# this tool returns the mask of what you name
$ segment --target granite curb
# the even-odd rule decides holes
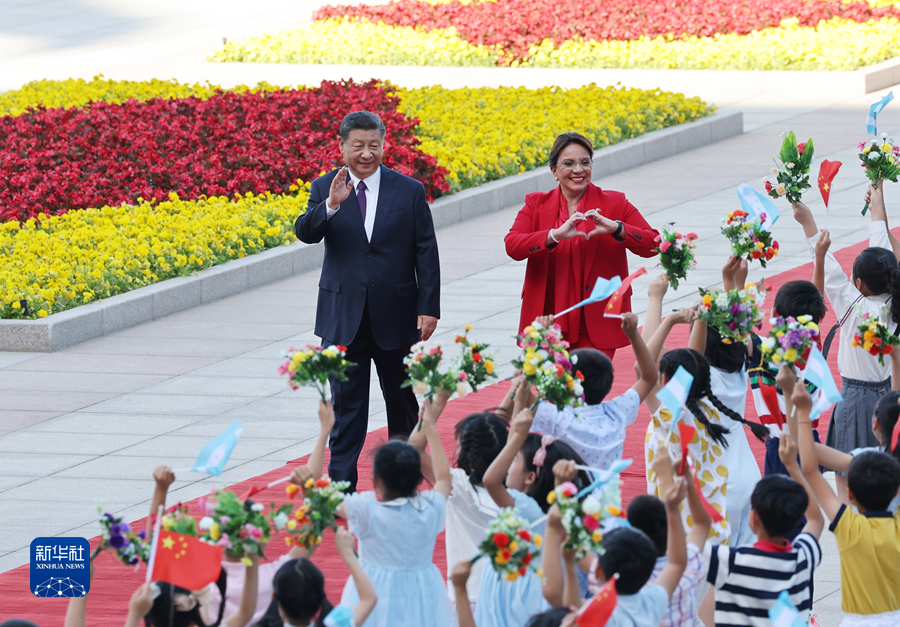
[[[0,351],[52,352],[255,288],[321,267],[325,247],[297,242],[206,269],[190,276],[171,279],[36,320],[0,320]],[[598,178],[743,134],[743,116],[741,112],[715,114],[704,119],[663,129],[598,150],[594,160],[594,175]],[[432,206],[435,227],[439,228],[498,211],[521,202],[525,194],[552,188],[553,175],[544,167],[491,182],[437,200]]]

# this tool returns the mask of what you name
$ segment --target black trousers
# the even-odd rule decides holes
[[[372,335],[368,308],[366,304],[357,335],[347,348],[346,359],[357,365],[346,369],[347,381],[330,380],[335,418],[335,423],[330,440],[329,476],[336,481],[349,481],[351,485],[350,491],[355,491],[358,478],[357,461],[365,441],[368,423],[371,362],[374,361],[386,407],[389,437],[408,436],[417,423],[419,407],[411,387],[400,387],[407,377],[403,360],[409,353],[409,346],[393,350],[384,350],[379,348]]]

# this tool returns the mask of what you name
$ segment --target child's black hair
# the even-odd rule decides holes
[[[652,574],[656,562],[657,552],[653,542],[644,532],[632,527],[620,527],[605,534],[603,541],[604,552],[599,557],[599,566],[608,581],[616,572],[620,576],[616,582],[616,593],[627,595],[636,594],[646,583]]]
[[[826,314],[826,308],[823,296],[812,282],[805,280],[794,280],[783,284],[778,290],[775,297],[774,308],[781,317],[790,317],[797,318],[804,315],[810,315],[814,323],[819,324]]]
[[[667,550],[668,528],[667,515],[664,503],[658,497],[648,494],[636,496],[629,504],[626,511],[629,524],[633,527],[645,533],[653,543],[656,549],[657,557],[662,557],[666,555]]]
[[[323,574],[312,562],[305,558],[287,560],[277,571],[273,579],[273,605],[280,606],[285,617],[293,624],[309,624],[318,615],[317,625],[321,624],[323,619],[333,607],[328,601],[325,594],[325,582]],[[267,625],[274,622],[267,617],[274,612],[266,611]]]
[[[850,465],[848,475],[848,490],[852,493],[859,505],[867,511],[874,512],[886,511],[900,487],[900,463],[893,457],[879,451],[865,451],[853,458]]]
[[[583,377],[584,400],[587,405],[596,405],[601,403],[609,393],[612,386],[614,375],[613,365],[608,356],[601,351],[592,348],[576,349],[571,354],[573,376],[580,372]]]
[[[890,303],[890,313],[894,322],[900,322],[900,267],[893,252],[879,247],[869,247],[862,251],[857,257],[854,262],[852,275],[854,279],[860,279],[866,286],[872,295],[888,294],[891,296]]]
[[[495,414],[488,411],[470,415],[461,420],[455,427],[455,434],[459,447],[456,465],[467,473],[471,486],[483,486],[483,475],[505,445],[508,433],[507,424]]]
[[[161,592],[153,601],[153,605],[144,618],[147,627],[218,627],[222,621],[224,612],[227,581],[227,573],[223,568],[216,583],[219,592],[221,601],[216,621],[212,625],[207,626],[202,617],[200,609],[200,603],[196,602],[193,608],[185,612],[177,611],[174,606],[176,595],[194,596],[191,591],[166,582],[155,582]]]
[[[566,607],[555,607],[542,613],[531,616],[525,624],[525,627],[560,627],[564,618],[572,611]]]
[[[749,361],[746,346],[741,342],[732,341],[727,343],[722,341],[722,337],[715,328],[708,325],[706,347],[704,355],[711,366],[723,371],[730,373],[740,372]]]
[[[896,391],[892,391],[885,394],[878,402],[875,409],[875,415],[879,423],[882,437],[881,441],[885,443],[886,451],[900,462],[900,442],[897,447],[891,452],[890,447],[892,440],[893,430],[900,416],[900,405],[897,404],[900,399],[900,392]]]
[[[669,379],[673,377],[680,365],[694,377],[685,405],[697,419],[705,427],[710,438],[719,445],[727,448],[728,444],[725,435],[730,432],[720,424],[710,422],[703,409],[699,406],[698,401],[704,397],[722,414],[748,427],[757,438],[764,441],[768,435],[768,429],[760,424],[747,421],[740,415],[726,406],[712,393],[709,369],[709,363],[704,356],[691,349],[676,349],[666,353],[661,359],[659,365],[660,374]]]
[[[374,456],[372,477],[380,481],[389,500],[398,498],[415,496],[418,486],[423,478],[421,467],[421,457],[417,449],[406,442],[399,440],[391,440],[379,447]]]
[[[535,499],[546,514],[551,505],[547,502],[547,495],[555,488],[555,481],[552,469],[557,460],[572,460],[581,465],[585,464],[584,460],[568,445],[560,441],[555,441],[546,447],[546,456],[543,466],[535,466],[533,461],[535,453],[540,449],[542,436],[537,433],[529,433],[520,451],[524,458],[526,472],[536,472],[536,478],[527,491],[528,495]],[[588,486],[592,482],[585,471],[579,471],[573,483],[580,489]]]
[[[764,529],[770,537],[779,538],[784,537],[797,527],[804,515],[809,503],[809,497],[804,487],[786,475],[772,474],[761,479],[754,488],[751,497],[751,508],[757,514]]]

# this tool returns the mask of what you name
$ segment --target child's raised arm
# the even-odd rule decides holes
[[[324,461],[324,455],[335,420],[333,407],[330,401],[319,401],[318,415],[320,422],[320,432],[316,443],[307,463],[294,469],[291,474],[290,482],[303,490],[305,494],[309,480],[316,480],[322,476]],[[290,552],[291,558],[309,557],[312,553],[303,547],[295,545]],[[343,509],[340,505],[337,516],[343,517]]]
[[[176,478],[170,466],[161,465],[154,470],[153,475],[155,486],[153,497],[151,503],[150,516],[148,517],[147,534],[146,540],[149,542],[151,538],[153,529],[153,521],[159,510],[160,505],[165,506],[167,495],[167,491]]]
[[[794,219],[803,227],[805,238],[810,238],[814,236],[819,232],[813,215],[810,209],[802,201],[792,203]]]
[[[454,565],[451,571],[450,578],[456,594],[456,608],[459,627],[476,627],[467,592],[467,583],[471,573],[472,562],[468,560],[464,560]]]
[[[360,600],[353,609],[353,621],[355,625],[363,625],[377,604],[377,595],[371,580],[362,567],[354,549],[355,542],[353,536],[343,527],[338,527],[335,536],[335,545],[341,558],[347,566],[355,585]]]
[[[696,490],[690,466],[686,464],[684,478],[687,485],[687,494],[688,502],[693,524],[690,532],[687,537],[687,541],[702,550],[709,535],[712,524],[712,518],[703,506],[699,495]]]
[[[440,389],[434,396],[433,400],[425,400],[423,418],[423,430],[426,436],[427,443],[431,451],[431,464],[434,476],[434,485],[433,490],[447,498],[452,490],[452,479],[449,462],[440,439],[436,426],[436,422],[443,410],[449,398],[449,393]]]
[[[900,260],[900,243],[890,230],[884,199],[884,183],[883,179],[878,182],[877,188],[873,188],[871,184],[868,186],[864,196],[866,202],[870,202],[870,222],[882,221],[884,222],[891,248],[898,260]]]
[[[435,481],[431,457],[427,451],[427,439],[424,429],[414,428],[410,434],[407,442],[418,450],[420,454],[422,474],[426,480],[433,484]],[[419,415],[419,420],[422,421],[425,409],[424,403],[420,408]]]
[[[745,259],[730,255],[722,269],[723,286],[726,291],[742,288],[748,271],[748,264]]]
[[[697,312],[691,309],[686,308],[682,308],[666,317],[655,332],[647,345],[648,352],[655,363],[658,362],[661,353],[663,349],[663,345],[671,330],[676,324],[689,324],[693,322],[697,319]],[[660,404],[653,393],[646,395],[644,401],[650,412],[653,413],[659,408]]]
[[[668,276],[664,273],[654,278],[650,283],[648,290],[648,303],[642,333],[643,340],[647,343],[653,336],[662,321],[662,302],[668,288]]]
[[[807,521],[802,531],[819,538],[824,526],[824,520],[816,498],[805,479],[797,461],[798,453],[798,448],[794,441],[792,436],[788,435],[779,439],[779,457],[793,479],[802,485],[808,496],[809,502],[805,515]]]
[[[632,346],[637,366],[640,372],[640,378],[632,388],[639,396],[642,403],[656,385],[658,378],[658,370],[655,359],[651,355],[644,341],[637,328],[638,320],[636,315],[630,312],[623,315],[621,328],[628,338]]]
[[[240,602],[237,612],[226,620],[224,622],[225,627],[245,627],[252,619],[257,607],[259,582],[258,583],[259,556],[255,554],[248,554],[246,555],[252,562],[246,569],[245,579]]]
[[[831,244],[830,235],[829,230],[822,230],[815,247],[815,253],[814,268],[812,282],[821,294],[825,295],[825,267],[826,257]]]
[[[146,615],[153,608],[153,582],[148,581],[135,590],[130,599],[128,613],[124,627],[140,627],[141,623]]]
[[[543,595],[547,602],[553,607],[557,607],[563,605],[564,589],[564,573],[562,567],[562,546],[566,538],[566,533],[563,526],[558,506],[554,505],[548,510],[548,515],[541,559],[541,567],[544,572],[544,581],[542,589]]]
[[[533,412],[526,408],[519,412],[513,419],[508,435],[507,443],[488,468],[483,477],[483,484],[491,497],[499,507],[513,507],[515,503],[514,499],[507,489],[504,483],[507,474],[516,456],[524,444],[529,433],[533,418]]]
[[[681,518],[679,507],[687,492],[686,478],[679,477],[664,495],[664,502],[666,507],[668,527],[667,546],[667,563],[661,572],[655,583],[666,590],[667,596],[671,598],[680,581],[687,564],[687,552],[684,527]]]
[[[791,396],[796,413],[797,439],[803,474],[812,493],[830,520],[834,520],[842,504],[839,499],[821,473],[814,447],[811,423],[809,417],[812,404],[812,400],[805,385],[796,385]]]

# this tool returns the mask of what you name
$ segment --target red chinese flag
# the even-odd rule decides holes
[[[892,433],[891,446],[889,452],[887,453],[892,454],[894,450],[896,450],[898,444],[898,440],[900,440],[900,419],[898,419],[893,428]]]
[[[151,580],[166,582],[190,590],[198,590],[217,580],[222,569],[221,563],[225,548],[208,544],[188,535],[167,531],[161,531],[158,542]]]
[[[828,206],[832,182],[841,166],[842,162],[824,160],[820,165],[818,180],[818,185],[826,207]]]
[[[615,583],[619,576],[615,575],[606,582],[601,590],[586,604],[579,611],[576,617],[576,625],[579,627],[604,627],[607,623],[610,617],[617,605],[617,593]]]
[[[695,465],[691,461],[691,468],[695,489],[703,507],[714,523],[721,522],[724,518],[719,511],[714,508],[708,501],[702,492],[696,472]]]
[[[693,439],[696,433],[696,428],[688,425],[681,420],[678,424],[681,442],[681,458],[679,470],[679,475],[684,475],[688,459],[689,459],[688,446]]]
[[[623,297],[634,279],[646,273],[646,268],[642,268],[634,272],[624,279],[620,288],[615,291],[609,300],[606,308],[605,313],[610,314],[621,314],[622,301]]]

